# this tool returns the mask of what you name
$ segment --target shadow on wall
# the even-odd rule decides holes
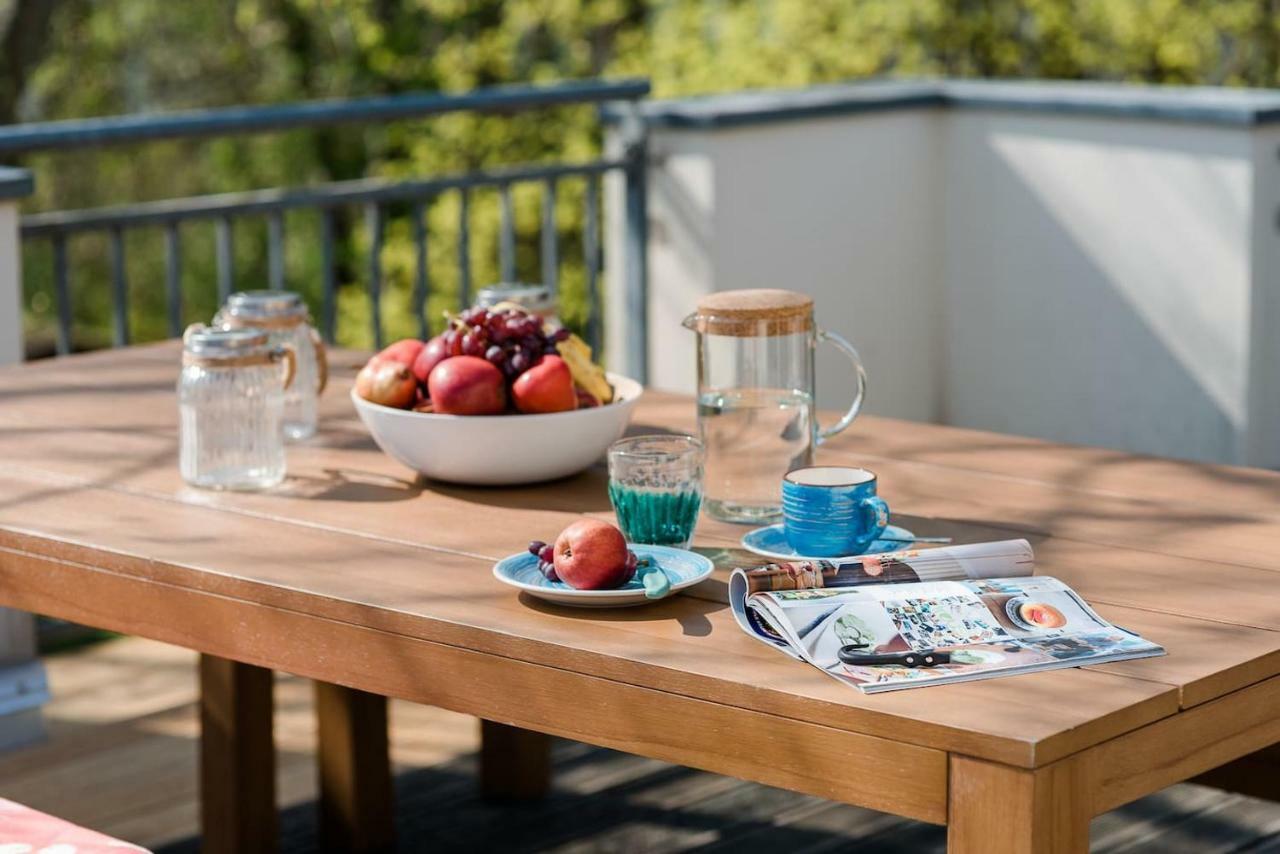
[[[944,421],[952,424],[1156,454],[1217,461],[1234,461],[1245,414],[1249,165],[1244,151],[1231,158],[1220,137],[1200,129],[1184,129],[1172,139],[1146,129],[1105,123],[1017,117],[963,118],[953,131],[954,157],[979,168],[951,170],[946,245],[948,260]],[[957,218],[956,211],[971,202],[985,215]]]

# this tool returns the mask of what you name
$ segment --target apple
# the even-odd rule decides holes
[[[575,409],[579,403],[572,374],[567,364],[560,356],[546,355],[517,377],[512,385],[512,395],[515,406],[521,413],[551,413]]]
[[[388,346],[378,353],[375,358],[382,361],[391,361],[401,363],[408,367],[412,366],[415,360],[424,347],[424,342],[416,339],[402,339]]]
[[[554,545],[553,565],[558,578],[573,588],[585,590],[613,589],[625,584],[635,570],[629,565],[627,544],[621,530],[607,522],[591,519],[584,519],[570,525],[559,534]]]
[[[438,363],[432,370],[428,379],[428,393],[436,413],[459,415],[493,415],[502,413],[506,407],[505,380],[501,371],[485,359],[473,356],[452,356]]]
[[[449,357],[444,340],[443,335],[438,335],[427,342],[419,352],[412,363],[412,371],[418,382],[426,387],[431,372],[440,362]]]
[[[414,403],[417,393],[417,382],[407,366],[397,361],[384,361],[375,357],[364,366],[357,376],[355,386],[357,394],[364,399],[377,404],[402,409],[410,407]]]

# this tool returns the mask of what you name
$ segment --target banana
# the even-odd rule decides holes
[[[585,341],[576,335],[571,336],[557,344],[557,351],[567,364],[577,385],[597,398],[603,405],[612,402],[613,390],[607,380],[604,370],[593,361],[591,348]]]

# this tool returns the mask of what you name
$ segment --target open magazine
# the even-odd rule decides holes
[[[826,561],[798,561],[733,571],[729,597],[739,625],[752,636],[867,693],[1161,655],[1163,648],[1102,619],[1067,585],[1049,576],[1034,576],[1033,550],[1025,539],[870,555],[837,564]],[[869,657],[894,663],[863,663]]]

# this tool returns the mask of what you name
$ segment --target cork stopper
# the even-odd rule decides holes
[[[784,335],[810,331],[813,323],[813,299],[801,293],[778,289],[747,289],[716,292],[708,295],[699,301],[693,320],[693,328],[700,332],[740,337]]]

